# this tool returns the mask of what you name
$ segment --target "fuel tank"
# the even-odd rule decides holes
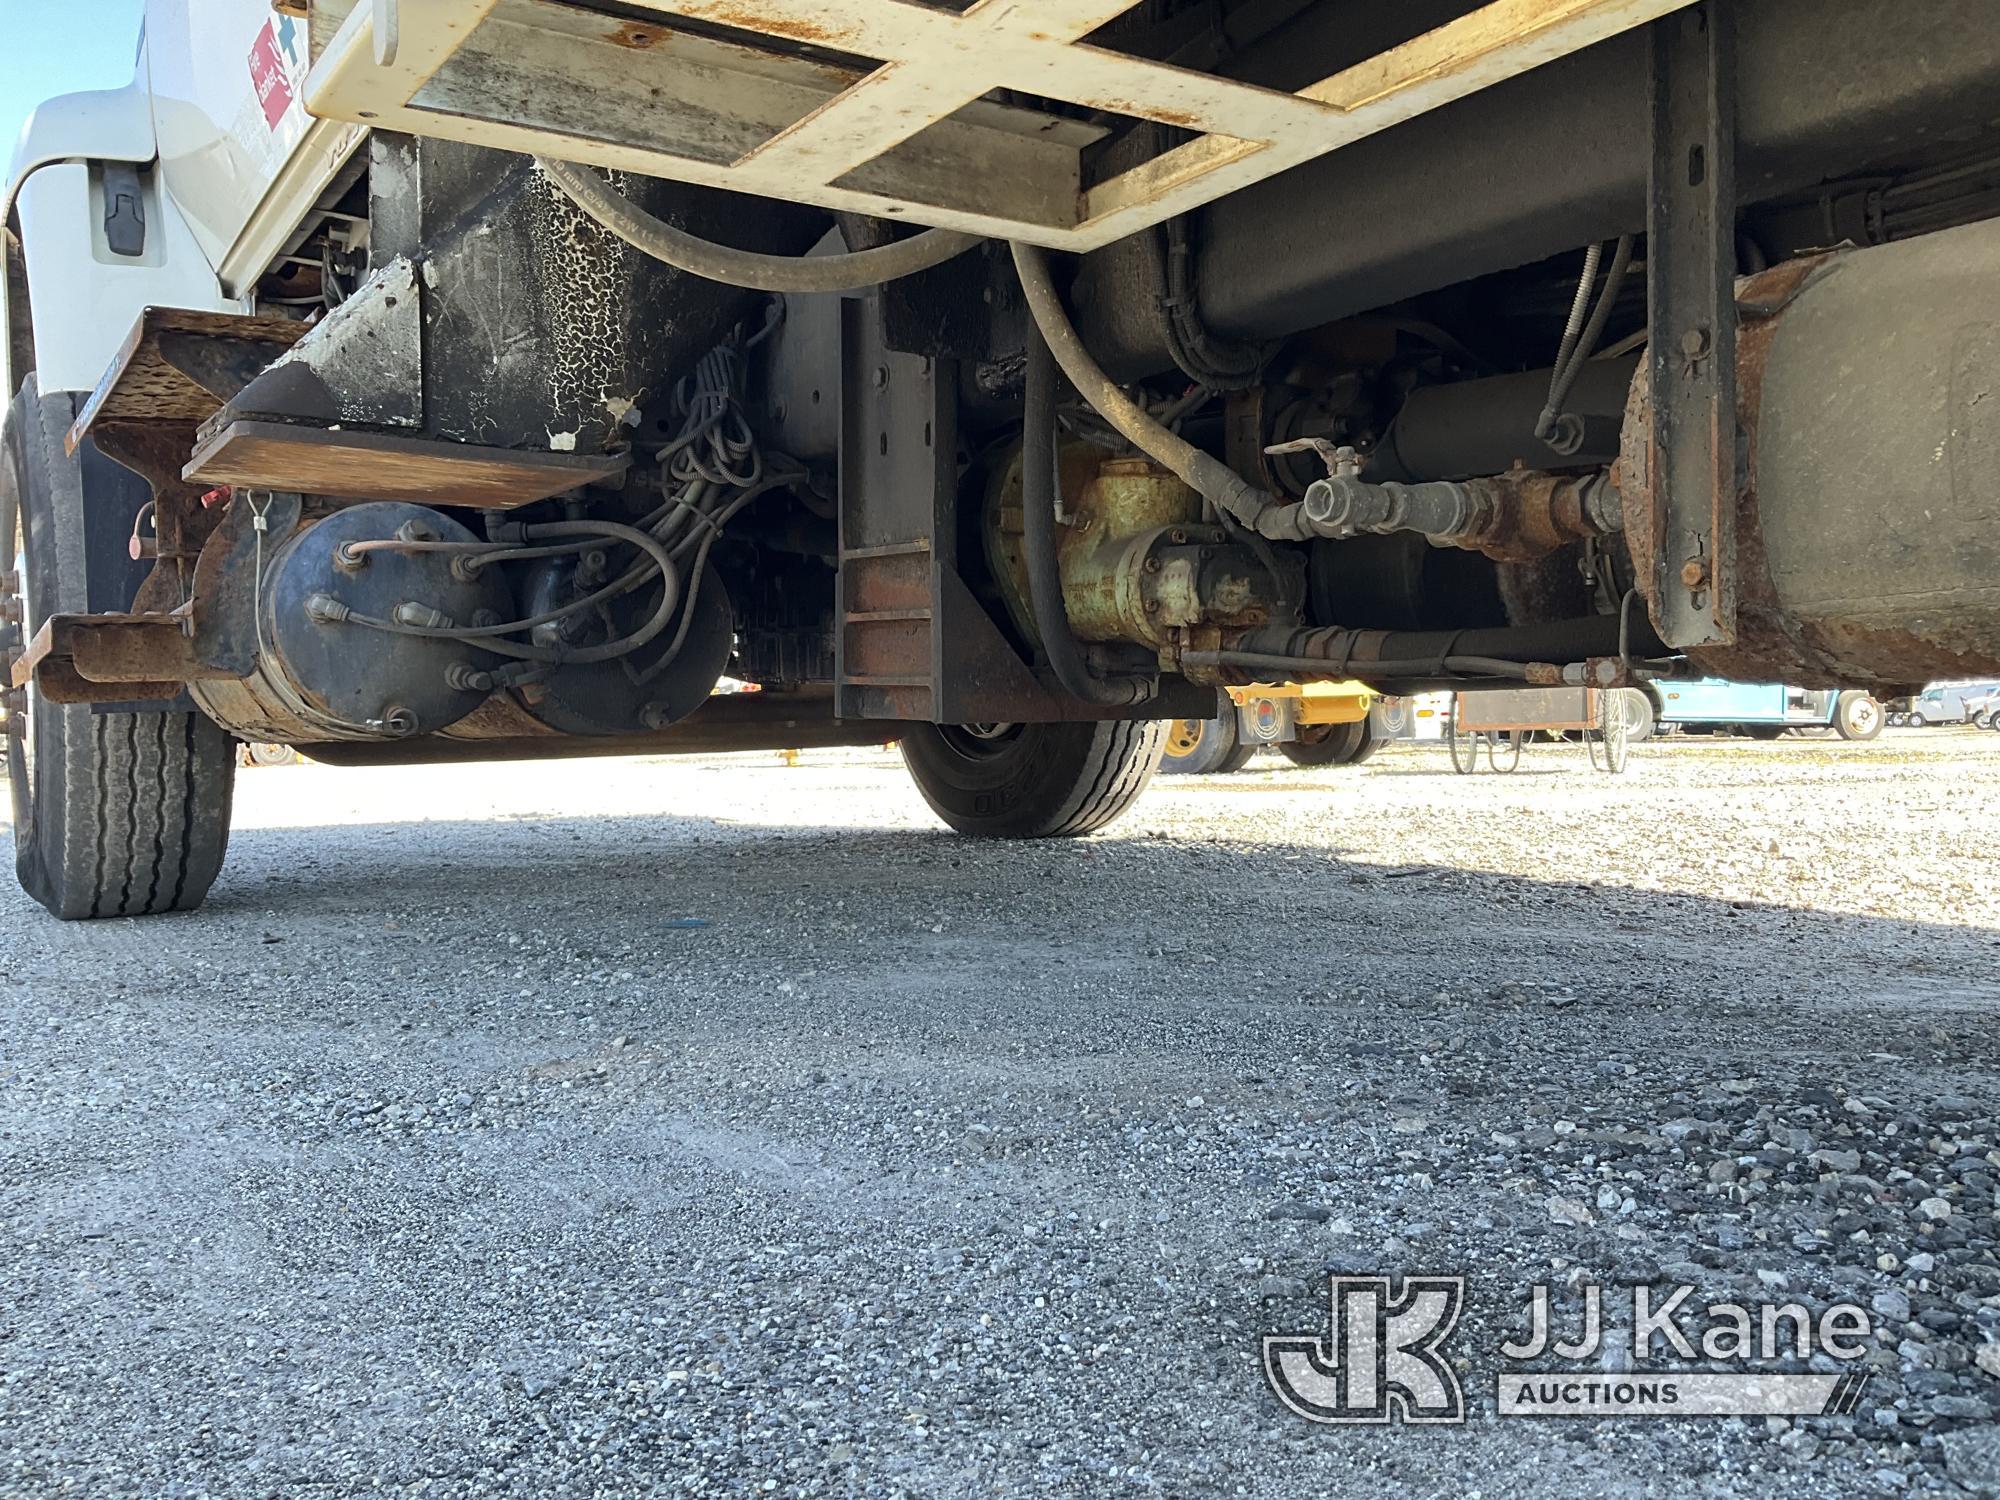
[[[1737,501],[1737,622],[1734,642],[1693,649],[1691,659],[1712,676],[1807,685],[1903,686],[1933,679],[2000,675],[2000,228],[2000,221],[1987,221],[1903,242],[1791,262],[1737,283],[1740,485]],[[1657,524],[1649,463],[1652,417],[1647,375],[1635,382],[1619,475],[1629,544],[1643,589],[1653,585]]]

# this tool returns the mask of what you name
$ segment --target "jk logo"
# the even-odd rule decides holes
[[[1463,1423],[1465,1416],[1463,1393],[1455,1373],[1438,1351],[1460,1317],[1464,1298],[1463,1277],[1408,1276],[1397,1295],[1388,1277],[1331,1275],[1329,1331],[1316,1335],[1266,1335],[1263,1341],[1265,1375],[1278,1399],[1295,1414],[1317,1423]]]

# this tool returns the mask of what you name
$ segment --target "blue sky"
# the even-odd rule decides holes
[[[44,98],[67,92],[119,86],[130,80],[142,7],[141,0],[0,0],[0,178],[5,176],[25,116]]]

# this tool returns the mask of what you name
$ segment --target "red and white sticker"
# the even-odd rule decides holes
[[[275,129],[293,104],[294,94],[272,22],[267,20],[253,45],[248,59],[251,79],[269,127]]]

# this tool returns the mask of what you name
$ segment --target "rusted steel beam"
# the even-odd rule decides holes
[[[450,733],[389,741],[345,741],[300,746],[309,758],[337,765],[382,765],[501,760],[525,760],[620,755],[711,754],[744,751],[878,746],[900,737],[903,725],[884,719],[834,719],[834,694],[825,688],[800,691],[719,695],[669,729],[644,734],[588,737],[540,734],[466,739]]]
[[[1654,536],[1659,540],[1651,598],[1656,628],[1668,646],[1682,648],[1730,642],[1736,625],[1736,523],[1739,483],[1736,423],[1735,187],[1735,57],[1733,0],[1707,0],[1655,23],[1650,32],[1652,71],[1649,237],[1647,253],[1653,429]]]
[[[234,677],[236,673],[201,661],[178,616],[113,614],[94,615],[58,614],[48,618],[12,666],[12,684],[24,687],[32,678],[52,702],[119,702],[143,698],[172,698],[190,680]]]

